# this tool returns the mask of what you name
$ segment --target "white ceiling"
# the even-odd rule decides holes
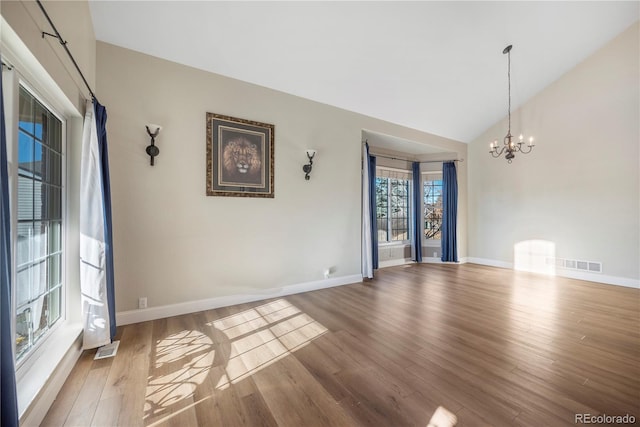
[[[516,108],[640,18],[639,2],[307,2],[115,1],[91,0],[90,5],[97,40],[106,42],[195,67],[464,142],[469,142],[507,114],[507,57],[501,53],[505,45],[512,44],[512,109]]]

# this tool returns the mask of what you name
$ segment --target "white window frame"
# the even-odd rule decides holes
[[[409,183],[408,200],[407,208],[408,210],[408,222],[407,235],[410,236],[412,225],[413,214],[412,203],[413,198],[412,196],[413,186],[411,185],[412,179],[412,172],[408,170],[384,166],[376,166],[376,174],[375,178],[379,178],[378,170],[385,170],[400,173],[407,174]],[[410,246],[410,239],[404,239],[406,240],[382,241],[384,242],[378,241],[378,247],[395,246]],[[388,236],[389,234],[389,217],[387,220],[387,224]],[[376,232],[377,234],[377,227]]]
[[[11,90],[16,94],[22,86],[34,98],[61,121],[61,206],[61,280],[62,284],[60,296],[61,300],[61,310],[60,317],[26,353],[19,361],[15,360],[17,373],[21,371],[24,366],[30,366],[35,362],[30,359],[39,359],[38,351],[52,335],[67,319],[67,288],[66,284],[67,274],[67,212],[67,160],[66,156],[67,142],[67,119],[43,97],[18,71],[14,70],[15,75]],[[18,138],[14,137],[11,141],[11,155],[10,160],[12,164],[9,181],[10,187],[12,212],[11,225],[12,230],[17,230],[18,222],[17,208],[18,184]],[[16,260],[17,248],[17,233],[13,232],[11,237],[12,255],[12,283],[17,285],[17,264]],[[11,126],[13,135],[19,135],[18,126],[19,114],[12,112],[10,123],[6,123],[7,129]],[[12,312],[13,332],[15,329],[17,302],[17,292],[13,291],[12,296]],[[17,357],[15,335],[13,333],[12,342],[14,358]],[[19,98],[12,107],[18,107]]]
[[[431,181],[428,176],[440,176],[442,179],[442,171],[422,171],[421,174],[421,181],[420,185],[421,195],[420,201],[421,205],[420,209],[421,219],[420,223],[422,240],[422,247],[441,247],[441,239],[425,239],[425,229],[424,224],[425,220],[424,215],[424,183],[427,181]]]

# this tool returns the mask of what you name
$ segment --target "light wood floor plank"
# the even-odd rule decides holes
[[[80,390],[77,397],[65,422],[64,426],[86,426],[90,425],[97,407],[106,382],[110,367],[104,366],[99,368],[90,370],[81,389]]]
[[[89,352],[83,352],[66,381],[64,387],[68,392],[60,394],[54,402],[49,410],[46,418],[41,425],[43,427],[56,427],[64,425],[76,399],[77,399],[81,390],[92,367],[94,355]]]

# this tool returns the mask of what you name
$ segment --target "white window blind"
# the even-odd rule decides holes
[[[377,167],[376,173],[377,177],[381,177],[393,179],[406,180],[412,180],[412,172],[403,170],[383,167]]]

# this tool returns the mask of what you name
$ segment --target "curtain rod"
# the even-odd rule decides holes
[[[372,154],[372,156],[384,158],[393,160],[397,160],[411,162],[417,161],[420,163],[434,163],[455,162],[463,162],[464,160],[465,159],[461,159],[439,160],[427,160],[423,161],[413,160],[388,156],[382,155]]]
[[[450,160],[431,160],[419,161],[419,163],[434,163],[455,162],[462,162],[465,160],[463,159],[452,159]],[[394,157],[382,155],[372,154],[374,156],[393,160],[397,160],[411,162],[418,161],[416,160],[410,160],[410,159]],[[366,141],[362,141],[363,144],[367,144],[369,140],[364,140]]]
[[[67,41],[64,40],[55,26],[40,0],[35,0],[49,23],[55,34],[48,33],[43,31],[42,34],[43,39],[45,35],[57,38],[59,42],[64,48],[65,50],[90,93],[93,100],[98,100],[94,93],[81,70],[78,65],[75,59],[67,46]]]

